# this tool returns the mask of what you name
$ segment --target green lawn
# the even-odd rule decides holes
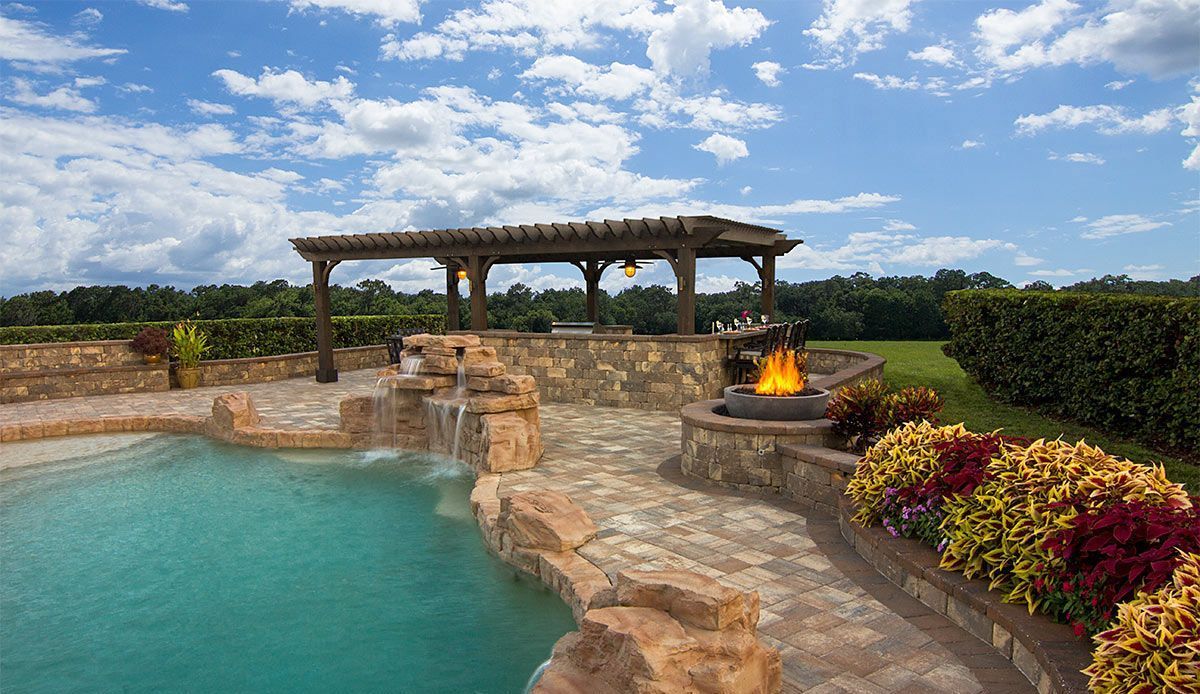
[[[886,382],[893,387],[925,385],[934,388],[942,395],[946,404],[940,420],[947,423],[964,422],[969,429],[982,432],[1003,429],[1006,434],[1031,438],[1063,438],[1072,441],[1084,439],[1110,453],[1139,462],[1160,462],[1164,464],[1171,480],[1186,483],[1190,491],[1200,488],[1200,468],[1153,451],[1134,442],[1108,435],[1091,428],[1072,423],[1057,421],[1025,409],[1001,403],[990,398],[954,361],[942,354],[940,342],[902,341],[812,341],[810,346],[857,350],[878,354],[887,360],[884,372]]]

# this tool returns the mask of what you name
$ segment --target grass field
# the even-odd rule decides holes
[[[858,350],[878,354],[887,360],[884,372],[886,382],[893,387],[924,385],[936,389],[945,400],[945,407],[940,419],[945,423],[964,422],[967,428],[981,432],[1003,429],[1005,434],[1033,438],[1063,438],[1072,441],[1083,439],[1109,453],[1125,457],[1138,462],[1160,462],[1164,464],[1171,480],[1186,483],[1191,494],[1200,489],[1200,468],[1161,454],[1131,441],[1108,435],[1086,426],[1054,420],[1031,411],[993,400],[951,359],[943,355],[940,342],[901,341],[812,341],[811,346]]]

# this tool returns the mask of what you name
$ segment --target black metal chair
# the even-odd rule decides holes
[[[424,331],[414,328],[403,328],[398,330],[395,334],[388,336],[385,339],[388,349],[390,364],[398,364],[401,360],[401,353],[403,349],[403,338],[409,336],[419,334]]]

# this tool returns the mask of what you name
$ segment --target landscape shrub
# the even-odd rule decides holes
[[[925,387],[907,387],[895,393],[890,392],[889,388],[878,379],[869,379],[846,386],[838,390],[827,404],[826,417],[832,421],[834,432],[851,440],[857,450],[862,451],[885,432],[905,423],[926,420],[937,424],[936,414],[942,410],[944,402],[937,392]]]
[[[222,359],[267,356],[312,351],[316,349],[314,318],[289,317],[207,320],[197,320],[192,322],[208,335],[211,351],[205,356],[209,359]],[[384,316],[332,316],[334,348],[382,344],[386,336],[402,330],[437,333],[445,333],[445,317],[441,315],[388,315]],[[171,330],[175,324],[170,322],[113,324],[12,327],[0,327],[0,344],[22,344],[103,340],[132,340],[143,327],[151,326]]]
[[[1139,500],[1116,502],[1099,509],[1091,509],[1074,517],[1070,526],[1053,534],[1045,547],[1062,561],[1062,568],[1040,584],[1045,594],[1043,610],[1062,621],[1074,625],[1077,634],[1099,632],[1113,618],[1117,604],[1132,597],[1138,590],[1149,592],[1164,586],[1182,559],[1181,552],[1200,554],[1200,498],[1194,496],[1190,507],[1162,506]]]
[[[985,478],[970,494],[947,499],[943,525],[948,541],[940,563],[943,569],[960,571],[969,578],[986,577],[992,589],[1004,590],[1006,602],[1024,602],[1032,614],[1046,596],[1038,581],[1062,573],[1064,561],[1049,550],[1050,539],[1057,530],[1068,528],[1077,515],[1120,501],[1142,501],[1149,504],[1184,508],[1191,505],[1183,486],[1169,481],[1161,467],[1147,467],[1108,455],[1101,450],[1083,443],[1038,440],[1027,446],[1006,446],[988,465]]]
[[[925,420],[901,425],[884,435],[858,462],[855,474],[848,483],[846,492],[859,506],[853,519],[868,526],[882,520],[882,508],[890,490],[898,490],[922,486],[939,470],[938,445],[970,434],[961,424],[939,427]]]
[[[1200,446],[1200,310],[1200,299],[1063,292],[1057,293],[1008,290],[950,291],[943,304],[952,335],[948,353],[986,390],[1001,399],[1088,424],[1110,433],[1125,435],[1194,457]]]
[[[1116,621],[1111,628],[1096,635],[1092,662],[1084,671],[1094,692],[1134,692],[1140,694],[1159,692],[1195,692],[1200,681],[1200,554],[1190,553],[1183,557],[1175,568],[1170,582],[1155,591],[1142,593],[1132,600],[1118,605]]]

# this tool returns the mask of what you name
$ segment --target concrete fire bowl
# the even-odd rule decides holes
[[[735,385],[724,388],[725,405],[729,416],[737,418],[778,421],[799,421],[823,419],[830,393],[826,389],[810,388],[806,391],[816,391],[806,395],[778,396],[757,395],[753,391],[754,385]]]

